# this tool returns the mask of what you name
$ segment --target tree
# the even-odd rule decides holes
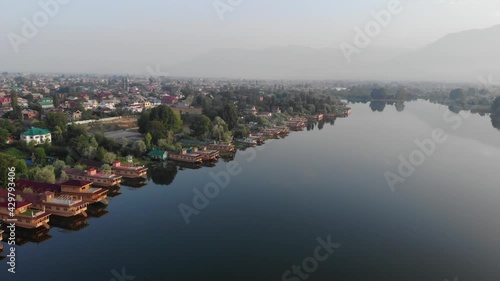
[[[8,182],[9,175],[8,175],[11,170],[9,170],[17,164],[17,159],[14,157],[8,154],[0,152],[0,170],[2,171],[0,174],[0,184],[2,184],[2,186],[7,186]],[[14,171],[17,177],[19,175],[17,171]]]
[[[34,153],[36,160],[37,163],[43,166],[46,162],[45,157],[46,159],[46,153],[44,148],[43,147],[39,147],[34,150]]]
[[[145,136],[145,143],[148,150],[152,149],[151,148],[152,142],[152,135],[148,132]]]
[[[116,154],[111,152],[106,152],[102,160],[103,162],[107,163],[111,163],[115,161],[116,159]]]
[[[56,127],[60,127],[59,128],[63,133],[66,132],[67,128],[68,120],[65,114],[60,112],[51,112],[45,117],[45,121],[50,131],[55,131]]]
[[[154,133],[152,126],[153,122],[158,122],[162,124],[165,130],[171,130],[178,133],[182,128],[182,120],[180,114],[169,107],[165,105],[161,105],[150,110],[143,112],[138,120],[139,132],[145,134],[148,132]],[[153,135],[153,141],[155,138]]]
[[[212,127],[212,123],[210,119],[207,116],[203,115],[197,115],[199,116],[195,116],[190,126],[191,132],[192,130],[192,135],[197,138],[204,139],[206,138],[208,133],[211,131]]]
[[[62,171],[60,177],[61,180],[69,180],[69,177],[65,171]]]
[[[96,156],[97,160],[102,161],[103,161],[104,158],[107,152],[107,151],[104,147],[100,146],[97,148],[97,152]]]
[[[388,96],[387,95],[385,88],[374,88],[371,93],[371,97],[374,99],[384,99]]]
[[[221,111],[220,115],[223,120],[227,123],[229,130],[233,130],[236,126],[238,122],[238,117],[239,119],[237,108],[233,105],[225,105]]]
[[[74,159],[69,155],[68,155],[65,160],[65,163],[70,166],[73,166],[75,163]]]
[[[9,135],[9,131],[5,129],[0,127],[0,146],[6,145],[5,144],[8,140]]]
[[[459,88],[460,89],[455,89],[451,91],[449,96],[450,98],[450,99],[458,101],[464,101],[465,99],[465,93],[463,89]]]
[[[132,146],[132,148],[136,156],[140,156],[144,154],[147,150],[146,144],[141,140],[137,140],[139,141],[134,142]]]
[[[56,180],[54,168],[54,167],[49,165],[42,168],[36,167],[30,171],[31,176],[29,177],[33,180],[38,182],[54,184]]]
[[[112,170],[110,165],[108,164],[104,164],[101,166],[101,170],[104,174],[109,175],[110,175]]]

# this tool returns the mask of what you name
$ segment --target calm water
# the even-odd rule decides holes
[[[198,215],[190,216],[190,224],[186,225],[177,207],[181,203],[192,205],[193,188],[200,188],[213,181],[209,174],[226,170],[228,163],[220,161],[216,167],[191,170],[156,169],[154,178],[141,188],[122,187],[120,195],[112,198],[104,216],[87,219],[88,226],[78,231],[69,231],[54,227],[49,231],[50,239],[39,243],[29,242],[17,248],[18,261],[16,278],[6,273],[5,259],[0,262],[0,280],[99,281],[117,280],[113,274],[123,269],[137,280],[281,280],[284,272],[313,254],[319,237],[341,244],[326,261],[320,262],[317,270],[309,275],[309,280],[467,280],[500,280],[500,232],[500,132],[493,128],[488,117],[473,115],[455,130],[452,123],[442,119],[447,107],[420,101],[406,104],[405,110],[399,113],[394,106],[387,105],[383,112],[373,112],[368,104],[353,104],[353,116],[309,131],[292,133],[287,138],[270,142],[257,152],[253,160],[250,152],[239,152],[231,163],[238,163],[242,173],[230,178],[230,184]],[[413,141],[430,138],[435,128],[442,128],[449,136],[445,144],[438,144],[434,153],[392,192],[383,176],[386,171],[397,173],[400,154],[407,158],[417,147]]]

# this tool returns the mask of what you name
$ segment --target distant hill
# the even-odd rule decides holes
[[[245,78],[291,79],[297,78],[312,79],[361,79],[451,81],[477,82],[480,75],[485,76],[492,74],[500,79],[500,25],[486,29],[466,31],[447,35],[433,43],[417,51],[393,50],[382,49],[370,46],[361,54],[354,57],[352,63],[348,64],[341,51],[335,48],[316,49],[298,46],[277,47],[258,50],[230,49],[216,50],[205,54],[186,62],[171,67],[171,74],[178,76]]]

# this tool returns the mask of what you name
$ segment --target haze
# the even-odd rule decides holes
[[[9,33],[21,34],[23,16],[31,20],[36,12],[41,10],[38,1],[13,1],[1,1],[0,14],[2,21],[0,28],[0,70],[14,72],[64,72],[87,73],[147,74],[145,67],[159,65],[163,71],[176,75],[226,76],[236,71],[239,76],[247,75],[255,76],[251,70],[238,72],[233,65],[218,74],[207,73],[217,65],[204,65],[199,72],[186,71],[186,67],[196,66],[198,58],[212,55],[215,50],[240,50],[230,55],[240,56],[243,50],[252,50],[270,55],[269,50],[301,46],[320,55],[323,50],[338,49],[340,42],[352,42],[355,34],[354,27],[362,27],[373,18],[370,12],[385,9],[388,1],[372,0],[358,0],[354,1],[334,0],[303,1],[299,0],[244,0],[231,11],[226,12],[222,20],[218,15],[212,0],[185,1],[177,0],[162,1],[156,0],[135,1],[113,0],[106,1],[86,0],[74,0],[60,7],[60,11],[26,44],[19,45],[19,53],[15,52],[8,38]],[[474,29],[484,29],[500,24],[500,1],[474,0],[423,0],[403,1],[404,11],[393,18],[391,24],[372,40],[371,44],[362,52],[367,54],[359,59],[364,62],[371,61],[375,58],[390,60],[420,49],[449,34]],[[323,78],[336,73],[319,74],[323,66],[316,71],[302,75],[307,78]],[[353,73],[341,78],[370,78],[369,73],[358,77]],[[302,77],[297,69],[294,74],[284,73],[282,78],[286,76]]]

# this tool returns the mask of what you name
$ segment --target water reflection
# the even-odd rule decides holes
[[[405,108],[405,103],[402,101],[398,102],[396,102],[395,105],[395,107],[398,112],[403,112]]]
[[[108,213],[107,209],[106,211],[107,205],[99,202],[97,203],[91,204],[89,205],[87,210],[87,214],[93,217],[101,217],[107,214]]]
[[[380,101],[371,101],[370,103],[370,107],[373,112],[383,112],[385,108],[386,104],[386,102]]]
[[[15,234],[16,239],[15,240],[17,246],[21,246],[31,242],[38,244],[48,240],[53,237],[48,234],[50,230],[43,227],[35,229],[29,229],[18,227],[16,227]],[[6,239],[10,236],[10,231],[4,228],[5,232],[3,234],[3,241],[7,241]]]
[[[176,174],[177,174],[178,170],[176,163],[172,162],[163,162],[150,166],[148,172],[148,179],[152,180],[155,184],[160,185],[165,185],[167,186],[171,184],[175,178]]]
[[[63,229],[64,230],[69,230],[71,231],[67,233],[69,233],[83,229],[89,225],[88,221],[88,217],[86,217],[82,215],[77,215],[79,216],[69,217],[52,216],[51,215],[49,224],[52,226]]]

